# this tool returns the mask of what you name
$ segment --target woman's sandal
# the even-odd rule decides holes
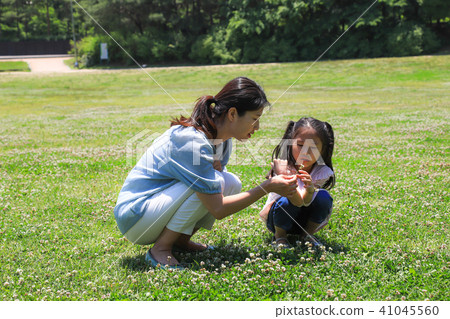
[[[273,238],[275,242],[273,243],[272,244],[273,248],[278,249],[276,248],[284,249],[291,248],[291,246],[287,238],[285,237],[279,237],[281,238],[276,238],[278,239]]]
[[[166,269],[183,270],[185,269],[185,267],[179,264],[175,265],[162,264],[155,259],[151,253],[149,248],[145,256],[145,261],[149,264],[154,268]]]

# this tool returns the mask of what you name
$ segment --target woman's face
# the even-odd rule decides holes
[[[241,141],[249,139],[255,131],[259,129],[259,120],[263,113],[264,108],[262,106],[260,109],[252,111],[247,111],[243,116],[237,116],[233,122],[233,128],[232,126],[233,133],[233,137]]]
[[[303,164],[304,168],[302,169],[310,172],[312,167],[320,157],[321,155],[323,145],[317,133],[313,128],[309,127],[300,127],[297,131],[294,137],[294,142],[292,146],[292,154],[295,159],[297,165]]]

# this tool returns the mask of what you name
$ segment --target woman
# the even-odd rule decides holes
[[[120,230],[129,241],[143,245],[154,243],[153,247],[146,253],[146,261],[155,266],[159,263],[162,267],[182,268],[172,253],[173,248],[194,251],[201,251],[211,247],[191,241],[191,236],[201,227],[211,229],[215,219],[222,219],[247,207],[266,194],[272,192],[285,196],[291,195],[296,189],[296,176],[277,175],[271,178],[251,190],[240,193],[241,183],[234,174],[226,172],[225,167],[230,156],[233,137],[242,141],[250,138],[253,133],[259,129],[259,120],[265,107],[269,105],[264,92],[258,84],[245,77],[239,77],[227,83],[216,96],[204,96],[198,99],[190,118],[181,117],[172,121],[172,127],[155,141],[132,170],[128,176],[120,193],[114,213]]]

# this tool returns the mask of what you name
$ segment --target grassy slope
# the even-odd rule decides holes
[[[188,115],[196,98],[204,94],[215,94],[231,77],[246,75],[263,85],[270,101],[274,102],[310,64],[303,63],[150,69],[149,73],[166,89],[177,102],[169,97],[142,71],[134,70],[48,76],[28,74],[6,74],[0,78],[0,215],[1,253],[0,294],[4,300],[78,299],[235,300],[400,300],[448,300],[448,272],[449,136],[449,56],[424,57],[393,59],[355,60],[316,63],[261,119],[261,130],[246,144],[237,143],[228,169],[241,177],[245,190],[264,178],[274,141],[281,135],[288,120],[310,115],[333,124],[337,141],[334,159],[338,182],[332,192],[335,207],[329,226],[317,235],[326,245],[326,251],[312,253],[304,246],[281,252],[273,251],[269,244],[270,236],[256,216],[263,199],[241,213],[217,223],[211,232],[201,231],[195,238],[219,246],[215,253],[180,256],[192,264],[191,270],[176,274],[147,268],[142,258],[146,248],[123,241],[116,227],[112,211],[118,192],[131,166],[127,164],[125,148],[128,140],[146,128],[149,133],[164,132],[171,116]]]
[[[4,72],[21,71],[29,72],[30,70],[27,63],[26,62],[18,61],[0,61],[0,72]]]

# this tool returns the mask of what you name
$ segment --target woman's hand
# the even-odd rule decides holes
[[[290,196],[296,192],[297,184],[297,179],[296,175],[291,176],[283,175],[278,175],[267,180],[250,190],[237,194],[226,196],[224,197],[222,193],[216,194],[207,194],[196,192],[199,199],[209,212],[217,219],[221,219],[233,214],[249,206],[269,192],[275,192],[283,196]]]
[[[267,174],[266,174],[265,178],[268,179],[273,176],[278,175],[291,175],[296,174],[296,169],[291,167],[286,160],[279,159],[275,159],[274,161],[270,163],[271,167],[271,168]]]
[[[278,159],[274,159],[273,163],[271,163],[272,169],[276,176],[277,175],[283,175],[281,174],[287,175],[288,173],[288,164],[287,160]]]
[[[274,192],[282,196],[287,197],[295,194],[297,187],[297,176],[295,175],[290,176],[286,175],[278,175],[272,177],[265,182],[261,186],[268,192]]]
[[[274,174],[273,171],[273,163],[271,163],[271,168],[268,172],[265,177],[267,179],[271,178]]]

